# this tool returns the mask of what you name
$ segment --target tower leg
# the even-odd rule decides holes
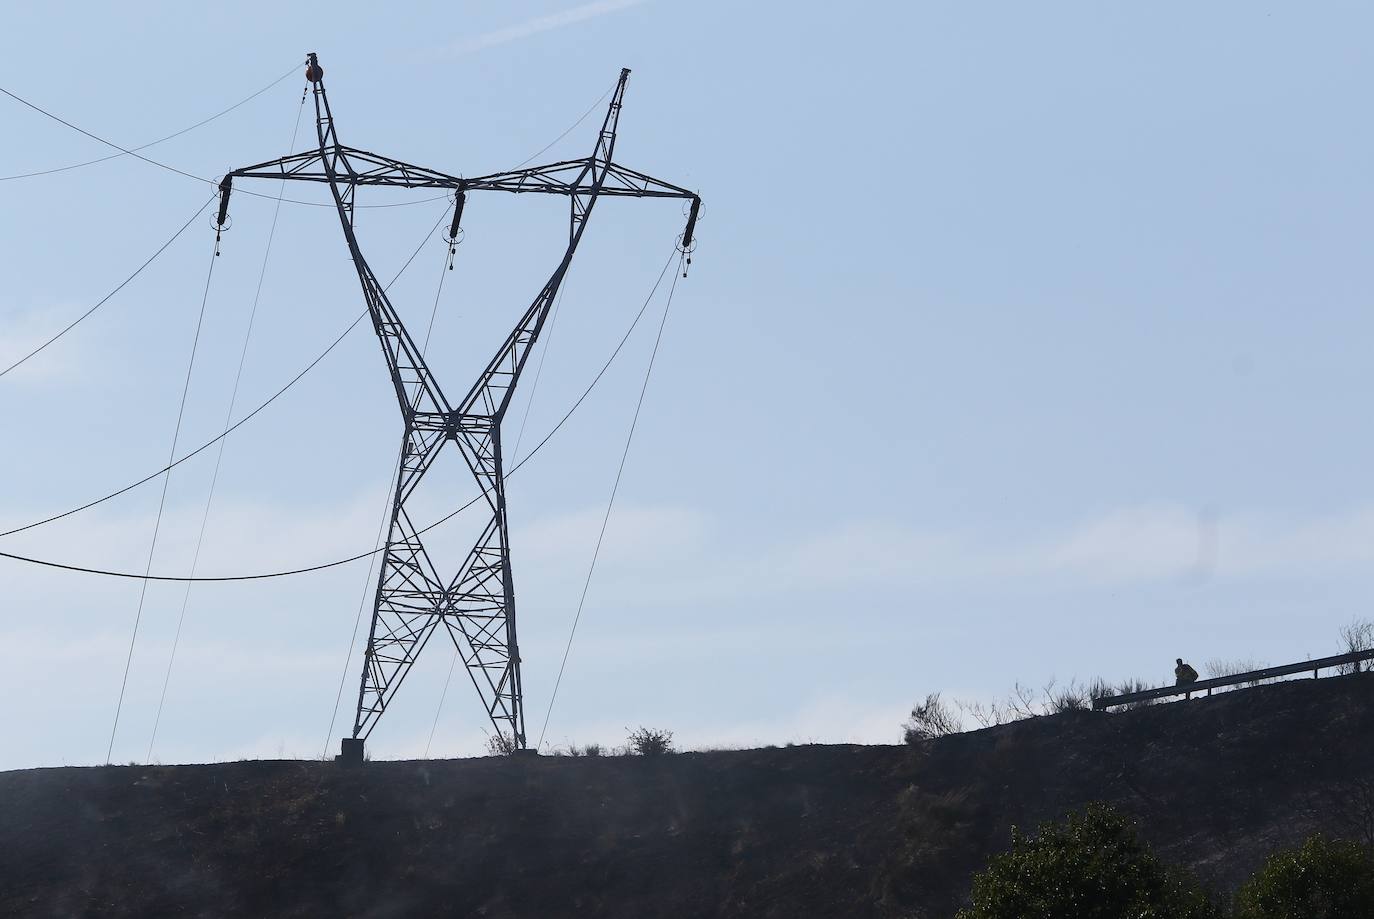
[[[514,598],[501,453],[499,421],[482,416],[470,416],[458,443],[473,475],[482,488],[492,515],[463,567],[449,586],[445,623],[494,726],[518,750],[526,747],[526,740],[518,644],[515,629]]]
[[[391,701],[408,672],[442,620],[495,727],[516,750],[527,746],[514,618],[514,601],[498,421],[487,416],[473,415],[439,419],[421,415],[406,433],[387,543],[384,550],[365,655],[353,733],[340,755],[342,760],[362,758],[362,744]],[[491,516],[453,579],[444,585],[424,546],[421,533],[407,511],[406,501],[447,441],[455,440],[479,487]]]
[[[352,738],[364,740],[390,702],[441,618],[446,592],[416,528],[404,505],[446,441],[442,433],[410,425],[404,437],[388,535],[383,553],[365,655]]]

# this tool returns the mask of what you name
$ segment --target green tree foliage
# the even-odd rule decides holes
[[[1014,830],[1011,850],[996,856],[985,870],[975,877],[971,908],[959,912],[958,919],[1197,919],[1215,919],[1218,914],[1194,880],[1180,870],[1163,865],[1137,837],[1131,821],[1104,805],[1091,805],[1083,813],[1071,814],[1064,823],[1045,823],[1032,838]]]
[[[1351,919],[1355,917],[1374,917],[1374,862],[1368,849],[1353,842],[1333,841],[1318,835],[1310,838],[1301,847],[1272,855],[1258,873],[1242,887],[1237,896],[1235,919]]]

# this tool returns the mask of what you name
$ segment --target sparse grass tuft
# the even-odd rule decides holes
[[[597,743],[591,743],[580,747],[574,744],[570,744],[564,752],[555,751],[555,755],[566,755],[572,757],[599,757],[603,755],[604,749],[602,745]]]

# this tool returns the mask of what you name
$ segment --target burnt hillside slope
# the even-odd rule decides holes
[[[1374,775],[1374,674],[1278,684],[1121,714],[1077,712],[946,738],[924,752],[902,746],[808,746],[639,758],[541,758],[371,763],[353,770],[316,762],[243,762],[217,765],[35,769],[0,774],[0,916],[552,916],[948,917],[966,895],[972,872],[1007,844],[1011,825],[1031,825],[1092,801],[1107,801],[1134,815],[1165,857],[1194,867],[1214,889],[1231,890],[1270,851],[1317,830],[1349,835],[1349,781]]]

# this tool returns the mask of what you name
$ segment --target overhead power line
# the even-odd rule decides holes
[[[132,631],[110,736],[106,762],[110,760],[119,722],[129,674],[146,599],[148,584],[147,574],[151,569],[157,546],[171,474],[168,470],[163,482],[141,587],[136,616]],[[213,274],[218,252],[213,251],[206,274],[204,289],[179,404],[173,435],[169,451],[169,462],[175,456],[198,350]]]
[[[389,518],[389,511],[393,498],[393,491],[398,477],[394,474],[385,496],[378,528],[366,575],[363,581],[363,589],[358,608],[356,613],[347,654],[341,675],[321,757],[327,756],[336,721],[337,715],[348,673],[348,665],[352,658],[362,614],[367,607],[369,595],[372,593],[373,575],[376,566],[377,556],[381,551]]]
[[[399,404],[404,424],[386,538],[367,551],[343,559],[281,571],[215,576],[181,575],[152,575],[152,551],[142,574],[0,552],[0,556],[56,569],[138,580],[145,594],[151,581],[194,582],[253,581],[321,570],[376,557],[378,576],[352,731],[342,739],[341,759],[361,763],[366,742],[435,630],[445,631],[461,652],[465,669],[493,726],[513,750],[526,751],[525,713],[512,572],[507,481],[563,427],[602,378],[652,302],[676,256],[689,265],[702,200],[698,193],[618,163],[614,152],[630,69],[621,69],[590,154],[580,159],[466,178],[342,144],[316,53],[307,54],[305,98],[314,97],[318,150],[236,168],[213,180],[113,143],[3,88],[0,93],[52,120],[134,158],[193,181],[215,184],[220,193],[216,237],[226,228],[231,191],[238,180],[294,180],[327,184]],[[465,201],[470,193],[542,194],[567,199],[570,206],[567,243],[549,275],[465,393],[451,401],[364,254],[356,233],[357,193],[364,186],[448,191],[453,194],[450,252],[460,232]],[[503,456],[502,435],[519,381],[559,301],[560,291],[599,198],[685,201],[686,223],[643,305],[602,369],[548,434],[522,458]],[[478,495],[425,528],[418,528],[407,505],[441,453],[455,455],[475,478]],[[676,274],[663,313],[559,671],[562,676],[608,525],[676,286]],[[461,558],[449,562],[426,549],[423,535],[470,508],[478,515],[476,540]],[[589,111],[544,149],[552,147],[590,115]],[[249,195],[276,201],[291,200],[246,190]],[[167,475],[177,456],[174,437]]]
[[[320,564],[270,572],[241,575],[209,576],[182,576],[146,574],[76,565],[0,551],[0,557],[48,568],[109,577],[155,581],[180,582],[226,582],[264,580],[310,573],[346,565],[385,551],[386,546]],[[594,389],[620,353],[649,306],[674,258],[670,256],[649,294],[610,355],[578,398],[538,444],[506,473],[507,479],[530,461],[563,427]],[[422,535],[449,521],[488,496],[488,492],[484,491],[451,512],[418,531],[416,535]],[[160,475],[164,469],[149,478]]]
[[[542,347],[530,394],[526,401],[520,424],[511,455],[513,459],[519,460],[520,448],[542,376],[543,368],[551,346],[561,304],[566,291],[566,283],[560,289],[549,319],[549,330]],[[566,129],[547,144],[515,166],[516,171],[537,159],[565,138],[599,107],[615,88],[608,88],[593,104]],[[454,669],[459,658],[458,648],[455,644],[454,652],[439,700],[424,754],[427,759],[444,705]]]
[[[561,304],[566,292],[566,277],[565,283],[561,286],[549,319],[549,330],[543,341],[539,359],[529,397],[526,401],[519,428],[511,454],[512,460],[518,460],[520,456],[520,447],[523,440],[532,407],[538,391],[544,365],[552,343]],[[424,756],[428,758],[430,749],[446,700],[453,673],[460,656],[458,646],[455,645],[450,665],[436,708],[436,712],[427,743]]]
[[[232,420],[268,265],[281,211],[281,201],[278,200],[274,210],[240,352],[229,400],[226,408],[223,427],[227,428]],[[151,761],[187,611],[193,584],[187,581],[184,589],[173,640],[163,680],[145,761]],[[224,456],[225,440],[221,438],[218,449],[188,573],[193,576],[197,570]],[[305,101],[303,96],[295,117],[289,149],[294,151]],[[279,199],[284,194],[286,183],[282,181],[279,191]]]
[[[14,370],[51,345],[106,303],[133,280],[168,248],[206,209],[215,198],[212,194],[188,220],[132,273],[92,306],[65,327],[42,343],[0,371],[0,378]]]
[[[624,446],[612,489],[607,504],[587,574],[569,634],[536,748],[541,748],[575,635],[578,627],[620,484],[663,334],[671,307],[679,273],[675,272],[665,305]]]
[[[147,149],[178,137],[214,121],[251,101],[274,87],[298,71],[299,66],[293,66],[272,82],[243,99],[224,109],[187,127],[153,141],[131,148],[131,152]],[[82,162],[25,173],[4,176],[0,176],[0,182],[49,175],[89,166],[128,155],[122,151],[105,156]]]
[[[567,136],[592,114],[611,93],[614,88],[608,88],[576,121],[549,143],[514,167],[512,171],[520,169],[527,165],[546,152]]]
[[[0,532],[1,538],[36,528],[74,515],[120,496],[154,479],[197,455],[220,441],[264,410],[297,383],[335,349],[368,314],[364,309],[351,322],[327,347],[274,393],[252,410],[219,434],[165,466],[121,488],[86,503],[32,522]],[[445,210],[388,284],[388,288],[400,278],[447,215],[449,209]]]
[[[174,166],[151,158],[137,152],[138,148],[126,148],[77,125],[0,86],[0,93],[11,98],[34,111],[104,145],[151,165],[195,181],[219,188],[216,180],[196,175]],[[372,205],[356,204],[360,208],[379,208],[409,206],[449,197],[445,194],[408,201]],[[334,207],[333,203],[306,201],[297,199],[283,198],[286,203],[317,207]],[[276,196],[245,189],[241,193],[272,201],[278,200]]]

